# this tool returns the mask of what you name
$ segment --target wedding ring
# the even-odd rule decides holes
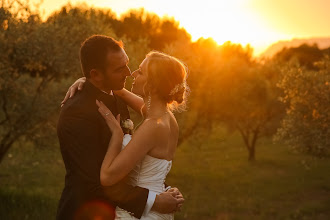
[[[107,116],[111,113],[109,112],[104,114],[106,115],[104,116]]]

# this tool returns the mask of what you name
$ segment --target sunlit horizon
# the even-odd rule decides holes
[[[326,11],[327,5],[330,9],[330,1],[322,0],[316,0],[312,3],[308,3],[303,0],[300,1],[296,0],[289,1],[279,0],[275,1],[249,0],[213,1],[215,0],[193,1],[185,1],[169,0],[165,2],[154,0],[142,0],[138,1],[128,0],[122,0],[118,1],[114,0],[107,1],[103,0],[93,0],[83,4],[95,7],[111,9],[118,17],[129,10],[143,8],[149,12],[155,13],[161,17],[165,16],[174,18],[192,37],[192,41],[196,41],[200,38],[212,38],[220,45],[227,41],[234,43],[238,43],[245,47],[248,43],[254,50],[254,55],[257,56],[264,52],[269,46],[279,41],[290,40],[297,38],[326,37],[330,37],[330,16]],[[41,9],[46,17],[69,2],[66,0],[44,0],[41,5]],[[82,4],[82,1],[74,0],[70,0],[71,5]],[[305,10],[309,10],[307,14]]]

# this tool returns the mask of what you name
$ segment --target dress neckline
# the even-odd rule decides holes
[[[168,162],[172,162],[172,160],[168,160],[159,158],[146,154],[146,156],[159,160],[165,161]]]

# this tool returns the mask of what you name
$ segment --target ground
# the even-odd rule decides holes
[[[291,151],[287,146],[280,143],[274,144],[270,138],[261,139],[257,144],[256,153],[256,161],[252,163],[247,161],[247,152],[238,133],[228,134],[219,129],[208,135],[204,134],[196,135],[179,146],[174,160],[172,169],[167,180],[167,184],[178,187],[182,192],[186,201],[181,212],[176,214],[175,219],[199,219],[268,219],[330,219],[330,159],[321,159]],[[29,143],[21,143],[14,146],[0,165],[0,219],[54,219],[58,200],[63,186],[64,176],[64,167],[57,143],[46,147],[36,147]]]

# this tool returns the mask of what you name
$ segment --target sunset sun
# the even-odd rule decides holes
[[[201,37],[208,38],[212,38],[220,45],[227,41],[244,45],[249,44],[254,48],[254,55],[259,55],[268,47],[272,44],[280,40],[289,40],[293,38],[304,38],[313,37],[330,36],[329,22],[330,14],[326,11],[330,6],[330,2],[326,0],[315,0],[313,4],[302,3],[298,0],[287,1],[283,0],[272,1],[254,0],[233,0],[229,1],[219,0],[205,0],[201,1],[191,0],[169,0],[165,1],[147,0],[140,1],[118,0],[93,0],[85,2],[91,6],[105,8],[109,8],[119,16],[131,9],[143,8],[149,12],[155,13],[160,16],[172,17],[179,22],[180,26],[186,29],[194,41]],[[59,7],[67,2],[67,0],[60,0],[56,1],[46,0],[43,7],[47,14],[52,10],[60,9]],[[70,3],[75,4],[81,2],[80,0],[71,0]]]
[[[240,43],[244,45],[249,43],[255,46],[263,46],[264,44],[268,44],[283,36],[265,25],[259,17],[246,5],[244,5],[242,0],[238,0],[229,2],[221,1],[212,3],[214,4],[204,5],[201,17],[194,13],[199,10],[199,5],[192,5],[189,7],[195,7],[195,10],[184,11],[181,15],[179,13],[177,16],[181,22],[181,25],[186,28],[189,33],[191,33],[193,40],[201,36],[204,37],[212,37],[217,43],[221,44],[227,41],[230,41],[236,43]]]

